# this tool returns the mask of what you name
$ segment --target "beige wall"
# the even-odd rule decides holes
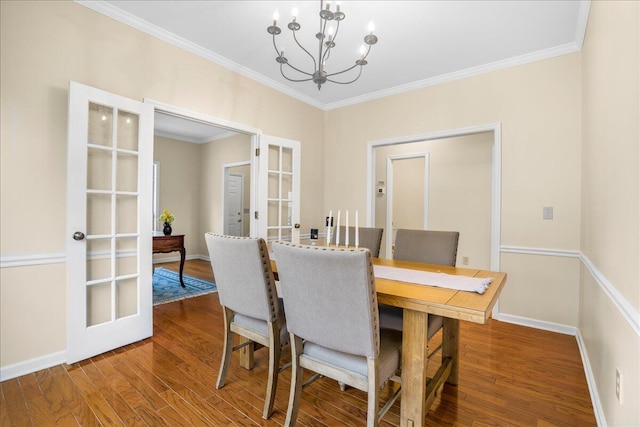
[[[37,258],[45,265],[9,267],[0,269],[0,363],[2,367],[59,354],[66,350],[66,275],[63,267],[65,248],[67,125],[68,85],[72,80],[140,101],[147,98],[258,129],[268,134],[301,141],[302,161],[302,191],[306,194],[322,195],[323,133],[323,112],[310,106],[70,1],[48,2],[2,2],[0,6],[0,108],[0,206],[0,252],[3,257]],[[323,198],[303,196],[301,222],[306,229],[321,216]],[[180,212],[175,224],[178,229],[186,225]],[[16,310],[17,307],[33,307],[33,310]]]
[[[581,62],[580,54],[571,54],[368,102],[327,112],[325,126],[325,157],[333,153],[343,153],[325,164],[325,206],[344,206],[348,203],[364,212],[366,207],[366,158],[368,142],[456,129],[499,122],[502,130],[502,167],[501,244],[526,248],[540,248],[576,251],[580,245],[580,150]],[[535,254],[512,254],[514,261],[500,267],[511,275],[500,302],[500,313],[552,322],[562,320],[564,325],[577,326],[579,302],[575,293],[577,282],[565,282],[566,277],[575,277],[576,259],[552,264],[536,277],[528,276],[523,268]],[[542,220],[543,206],[554,206],[554,220]],[[564,299],[561,315],[547,302]],[[525,300],[528,305],[526,312],[520,309]],[[342,185],[346,181],[353,182],[348,186]],[[532,296],[530,289],[538,289]]]
[[[222,233],[222,211],[223,165],[238,162],[251,160],[251,136],[242,134],[203,144],[199,144],[158,136],[154,136],[154,161],[160,162],[160,192],[159,201],[161,210],[166,208],[173,212],[176,218],[173,227],[173,234],[185,234],[185,247],[187,256],[204,257],[208,256],[204,235],[207,231]],[[242,167],[245,174],[245,204],[249,208],[250,167]],[[154,261],[177,257],[178,253],[154,254]]]
[[[581,310],[579,322],[607,425],[640,425],[640,337],[638,331],[638,311],[640,307],[640,68],[640,2],[593,2],[583,50],[582,72],[583,76],[582,129],[583,139],[582,160],[581,251],[608,283],[596,281],[588,269],[582,267],[580,285]],[[622,371],[623,403],[619,405],[615,396],[615,369]],[[627,314],[635,320],[636,329],[631,328],[629,318],[624,318],[608,294],[614,291],[619,304],[626,304]]]
[[[160,211],[167,209],[174,214],[175,220],[172,225],[173,234],[185,234],[185,247],[187,256],[200,253],[199,239],[201,227],[201,197],[204,185],[200,163],[202,149],[201,145],[159,136],[154,136],[154,161],[159,162],[159,184],[160,188],[159,201],[159,207]],[[169,258],[177,258],[178,253],[153,255],[154,261]],[[162,225],[156,221],[155,226]]]
[[[240,134],[229,138],[204,144],[201,159],[201,166],[206,189],[201,196],[202,202],[201,244],[200,248],[201,254],[208,256],[204,235],[205,232],[223,233],[223,213],[222,209],[223,195],[223,164],[225,164],[251,160],[251,140],[249,136]],[[250,174],[245,175],[245,190],[252,179]],[[249,209],[248,191],[245,191],[245,207]]]
[[[453,230],[461,232],[458,250],[457,266],[462,266],[463,257],[469,257],[469,267],[490,269],[491,219],[491,187],[493,132],[486,132],[466,136],[380,147],[376,149],[376,182],[386,179],[386,161],[388,156],[418,153],[429,153],[429,177],[428,181],[429,213],[429,229],[438,230]],[[403,195],[403,203],[409,203],[401,209],[411,205],[409,199],[418,197],[421,204],[423,187],[422,182],[423,171],[404,170],[408,166],[402,159],[398,167],[404,172],[413,173],[413,182],[400,185],[408,194]],[[376,211],[376,227],[384,227],[386,223],[386,211],[387,195],[375,197]],[[423,229],[422,217],[418,218],[413,217],[411,223],[416,228]],[[394,206],[397,197],[394,193]],[[383,243],[387,236],[383,235]],[[394,167],[394,174],[398,168]],[[394,187],[398,187],[394,181]]]

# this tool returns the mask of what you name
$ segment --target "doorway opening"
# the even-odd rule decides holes
[[[417,149],[410,144],[434,142],[438,141],[442,149],[447,149],[447,144],[463,140],[467,137],[484,136],[483,140],[487,140],[490,147],[487,161],[490,168],[487,179],[485,203],[487,203],[488,240],[489,244],[483,251],[488,254],[488,268],[495,271],[499,270],[500,252],[501,160],[501,126],[499,122],[489,124],[430,133],[369,142],[367,156],[367,196],[368,226],[382,226],[388,229],[383,233],[389,236],[393,228],[387,226],[386,221],[380,223],[380,215],[386,216],[386,209],[379,209],[379,198],[380,176],[379,166],[388,155],[398,155],[395,149],[403,153],[409,153],[417,151],[432,153],[430,159],[430,175],[435,173],[435,157],[432,149]],[[447,197],[455,197],[469,201],[473,200],[474,194],[458,194],[454,191],[446,192],[446,186],[450,182],[445,180],[441,189]],[[434,198],[434,179],[429,179],[426,184],[432,187],[428,194],[428,198]],[[428,226],[435,227],[437,216],[432,213],[428,217]],[[431,211],[437,203],[431,201],[428,206]],[[455,165],[455,158],[450,158],[450,166]],[[452,179],[456,179],[455,174]]]

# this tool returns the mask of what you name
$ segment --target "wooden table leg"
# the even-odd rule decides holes
[[[427,330],[428,314],[407,309],[403,309],[402,370],[402,387],[401,408],[400,427],[418,427],[423,425],[426,414],[426,379],[428,362],[427,357]]]
[[[179,277],[182,287],[186,287],[183,280],[183,272],[186,255],[186,251],[184,247],[183,247],[179,250],[181,259],[180,262]]]
[[[445,317],[443,319],[443,334],[442,355],[442,359],[449,358],[451,359],[451,371],[446,382],[452,385],[458,385],[459,351],[459,320]]]
[[[254,343],[250,342],[249,344],[243,347],[239,350],[240,354],[240,366],[248,370],[253,369],[254,365]],[[245,338],[243,342],[250,341],[250,340]]]

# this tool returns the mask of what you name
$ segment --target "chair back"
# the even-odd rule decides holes
[[[409,261],[451,266],[455,266],[456,262],[459,237],[459,232],[448,231],[416,230],[399,229],[396,235],[395,246],[393,258],[397,260]]]
[[[377,357],[380,346],[377,299],[375,290],[371,252],[365,249],[342,249],[297,245],[276,241],[273,245],[289,332],[305,340],[339,351],[369,358]]]
[[[359,227],[359,247],[369,249],[373,257],[378,259],[380,250],[383,231],[383,228],[365,227]],[[355,245],[355,227],[351,226],[349,227],[350,243],[351,245]],[[341,242],[344,244],[345,238],[345,226],[340,226],[339,229]],[[335,236],[334,241],[335,243]]]
[[[207,245],[221,304],[238,313],[268,322],[273,322],[278,318],[279,307],[274,278],[269,257],[268,249],[264,239],[260,238],[225,236],[206,233],[205,238]]]

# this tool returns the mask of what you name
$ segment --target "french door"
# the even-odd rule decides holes
[[[145,338],[152,335],[152,214],[153,106],[144,104],[71,81],[69,95],[67,189],[67,240],[68,306],[67,363],[72,363]]]
[[[269,242],[277,240],[299,243],[300,237],[300,142],[261,134],[259,144],[260,148],[258,193],[259,197],[259,235]]]

